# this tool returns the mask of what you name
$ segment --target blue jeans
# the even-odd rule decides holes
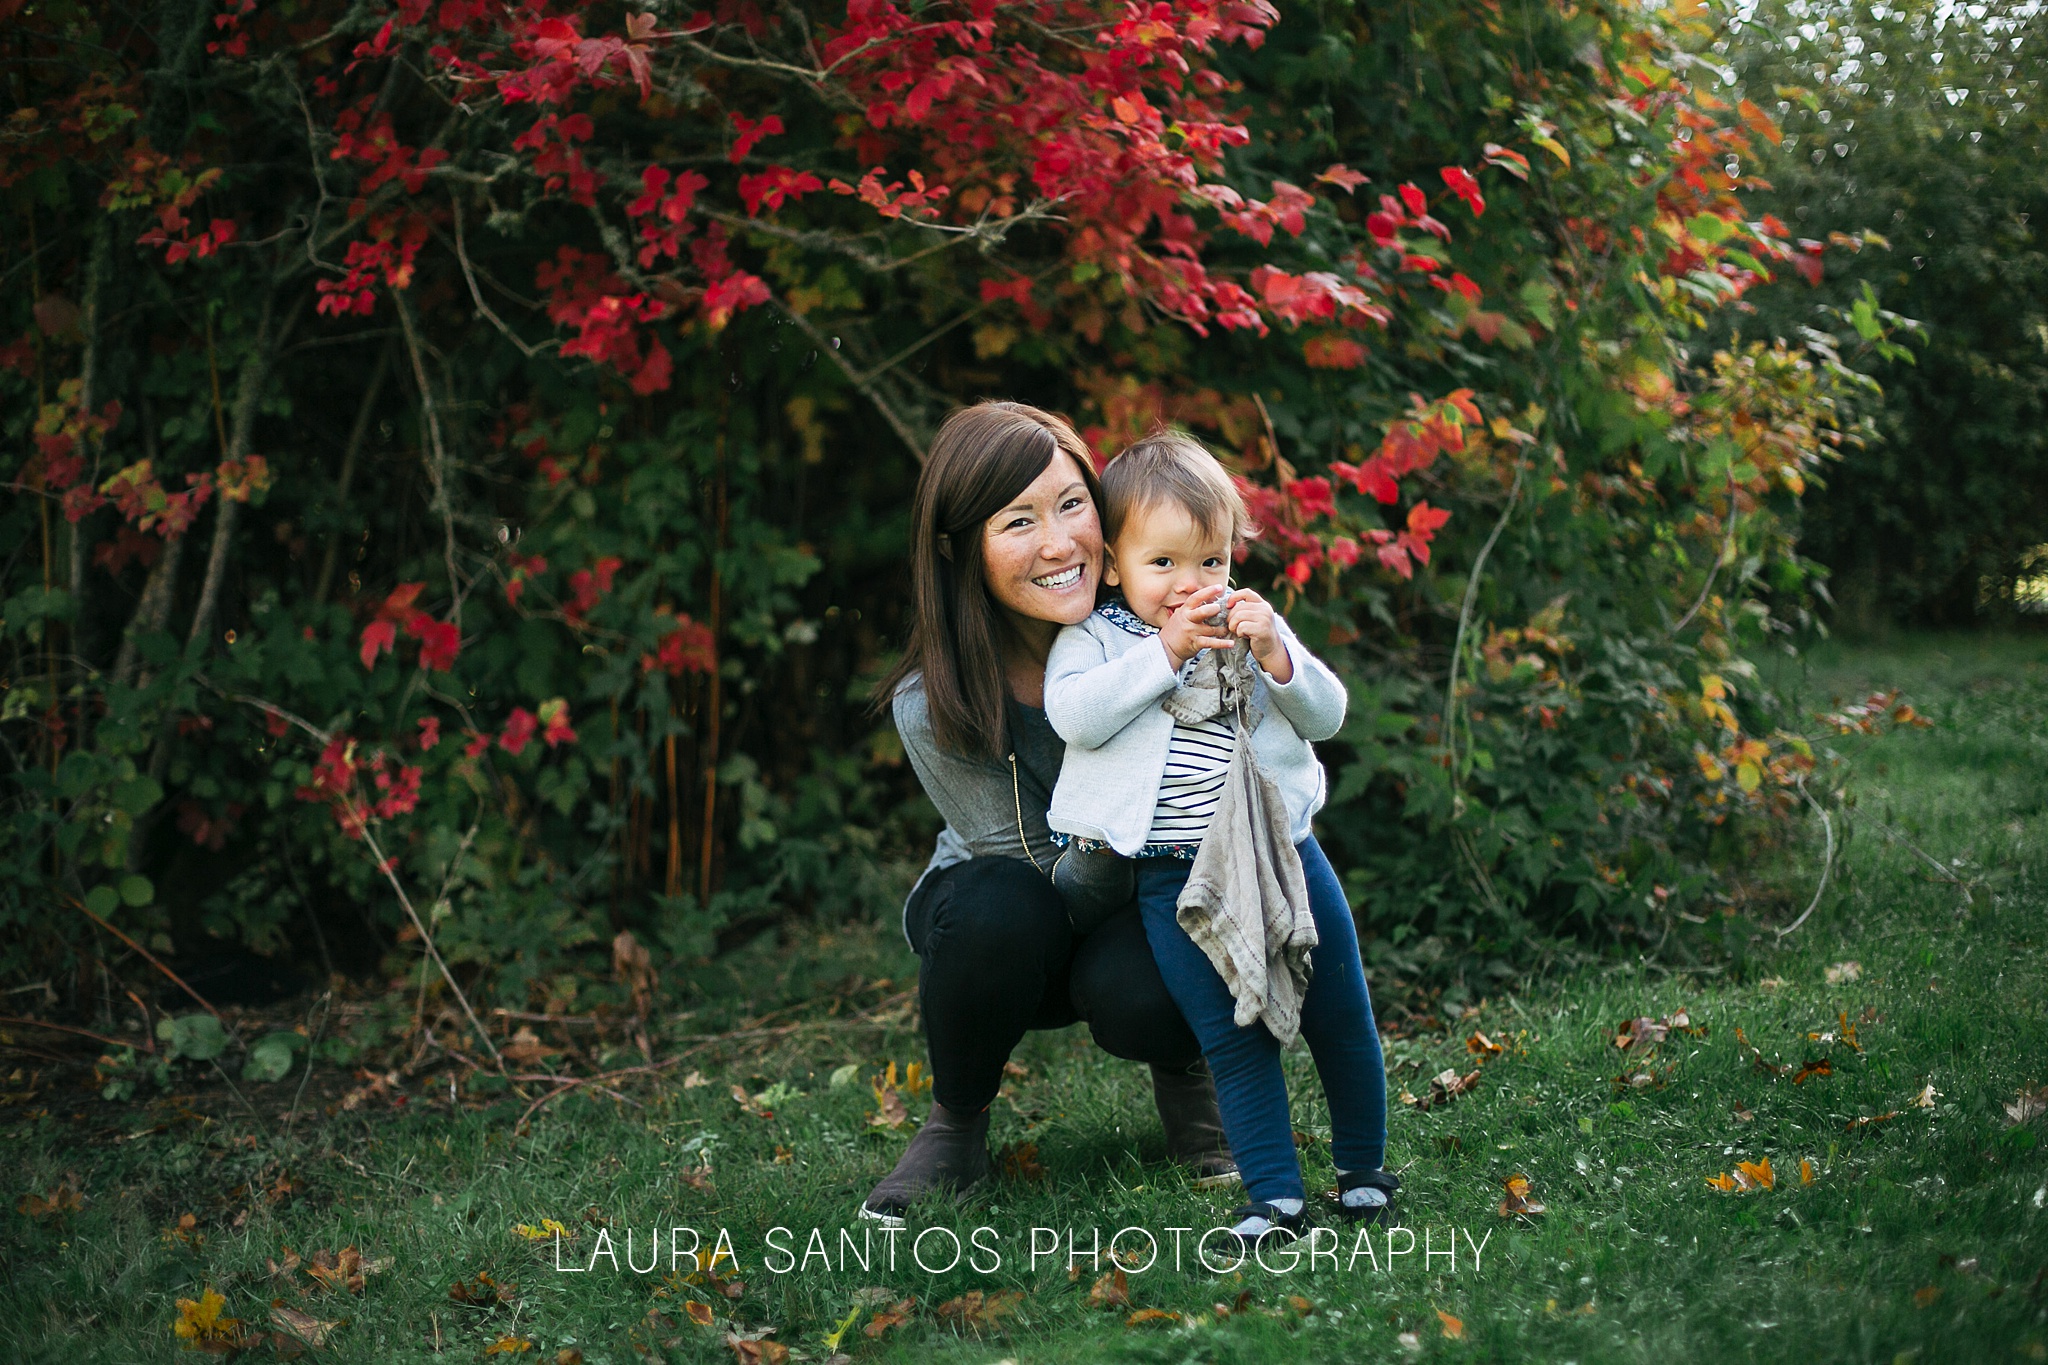
[[[1233,999],[1213,965],[1176,922],[1176,903],[1192,866],[1188,861],[1155,857],[1136,862],[1139,908],[1148,942],[1169,992],[1198,1039],[1214,1076],[1223,1126],[1252,1201],[1305,1197],[1277,1041],[1262,1023],[1236,1026]],[[1350,909],[1334,871],[1312,836],[1298,845],[1320,942],[1312,954],[1313,971],[1301,1013],[1301,1033],[1311,1051],[1331,1115],[1333,1159],[1340,1170],[1376,1170],[1385,1160],[1387,1112],[1384,1064]]]

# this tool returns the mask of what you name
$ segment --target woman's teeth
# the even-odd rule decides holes
[[[1035,578],[1030,580],[1036,585],[1046,589],[1059,590],[1069,587],[1076,583],[1082,575],[1083,570],[1082,566],[1076,565],[1066,570],[1050,575]]]

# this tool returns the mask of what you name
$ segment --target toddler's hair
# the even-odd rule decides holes
[[[1130,445],[1107,464],[1101,475],[1103,527],[1106,543],[1114,545],[1129,516],[1167,501],[1177,504],[1205,531],[1213,535],[1227,530],[1233,548],[1259,533],[1242,498],[1226,470],[1199,440],[1184,432],[1162,428]]]

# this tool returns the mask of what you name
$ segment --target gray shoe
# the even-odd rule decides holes
[[[1197,1188],[1213,1188],[1237,1183],[1242,1179],[1221,1124],[1213,1080],[1205,1059],[1179,1072],[1155,1065],[1151,1068],[1155,1101],[1163,1128],[1169,1157],[1193,1170]]]
[[[923,1126],[913,1138],[889,1175],[873,1189],[859,1210],[861,1217],[896,1223],[913,1202],[929,1193],[959,1194],[990,1176],[991,1164],[986,1142],[990,1116],[986,1109],[965,1117],[934,1102]]]

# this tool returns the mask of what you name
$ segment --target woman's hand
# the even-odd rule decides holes
[[[1248,642],[1254,657],[1272,680],[1283,685],[1293,678],[1293,665],[1280,632],[1279,617],[1270,605],[1253,590],[1243,589],[1232,594],[1226,625],[1231,634]]]
[[[1172,611],[1166,623],[1160,630],[1160,638],[1167,651],[1170,665],[1177,671],[1200,650],[1208,648],[1230,649],[1236,645],[1235,637],[1213,620],[1216,610],[1228,591],[1224,585],[1215,584],[1197,590]]]

